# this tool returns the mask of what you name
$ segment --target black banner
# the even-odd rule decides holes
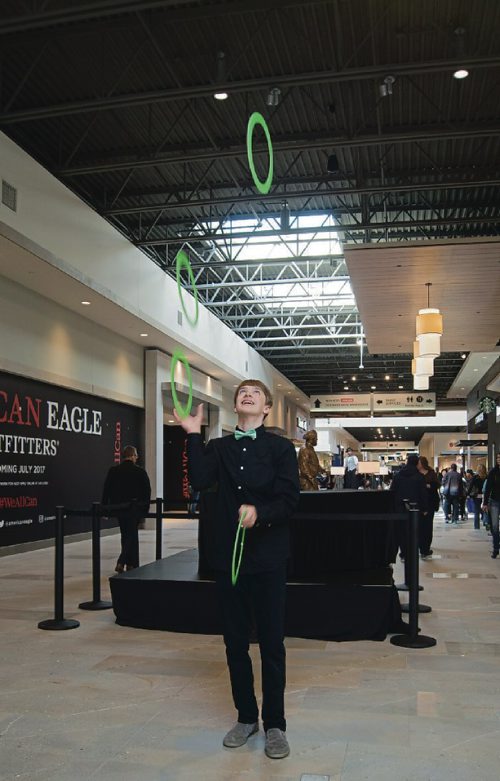
[[[136,445],[142,461],[141,445],[143,440],[143,410],[78,392],[0,372],[0,546],[53,537],[56,504],[70,508],[89,509],[92,501],[100,501],[103,483],[109,467],[120,461],[120,452],[126,444]],[[66,535],[90,530],[90,518],[70,517],[66,522]]]

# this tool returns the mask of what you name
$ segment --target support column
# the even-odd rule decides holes
[[[220,409],[219,407],[212,404],[210,404],[209,411],[209,420],[207,428],[207,440],[211,440],[222,436],[222,429]]]
[[[145,355],[145,466],[150,479],[153,498],[164,496],[163,475],[163,416],[162,381],[164,382],[167,374],[169,358],[158,350],[147,350]]]

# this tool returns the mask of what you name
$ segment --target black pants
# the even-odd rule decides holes
[[[286,730],[284,710],[284,696],[286,677],[284,634],[285,600],[286,596],[286,565],[272,571],[255,574],[240,574],[236,586],[232,586],[230,573],[217,573],[217,589],[223,622],[227,661],[229,669],[233,700],[238,713],[238,721],[245,723],[257,722],[259,712],[254,690],[254,680],[251,660],[249,654],[250,634],[255,620],[261,658],[263,700],[262,705],[262,717],[264,729],[276,728]]]
[[[422,556],[428,555],[431,547],[433,536],[433,526],[434,510],[429,510],[424,516],[423,512],[419,514],[419,527],[418,531],[419,549]]]
[[[356,470],[347,470],[346,468],[344,476],[344,489],[358,489],[358,476]]]
[[[135,567],[139,567],[139,545],[138,524],[141,518],[135,513],[121,513],[118,517],[121,535],[121,552],[118,558],[118,563],[125,566]]]

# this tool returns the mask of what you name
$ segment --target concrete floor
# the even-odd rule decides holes
[[[91,597],[90,540],[65,545],[65,617],[78,619],[82,626],[70,631],[40,631],[36,623],[53,615],[53,549],[18,553],[0,558],[0,619],[1,625],[0,778],[40,781],[195,781],[293,781],[328,778],[337,781],[498,781],[500,770],[500,559],[490,559],[490,539],[485,531],[473,531],[471,520],[457,528],[445,525],[440,516],[435,521],[434,560],[421,563],[422,601],[432,606],[434,612],[421,618],[422,632],[439,640],[434,649],[406,650],[384,642],[337,643],[294,639],[287,640],[288,681],[287,696],[288,735],[293,753],[286,760],[268,760],[263,753],[262,731],[239,750],[223,749],[221,739],[234,720],[221,638],[140,630],[116,626],[112,611],[91,612],[77,610],[78,603]],[[164,523],[165,546],[170,554],[196,545],[196,522],[175,520]],[[102,538],[103,598],[109,595],[107,576],[112,573],[120,541],[117,535]],[[154,558],[153,531],[141,531],[141,559],[144,564]],[[403,575],[399,564],[394,578],[399,582]]]

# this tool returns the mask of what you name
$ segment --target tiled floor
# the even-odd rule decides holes
[[[80,628],[61,632],[38,630],[37,621],[50,617],[53,606],[53,551],[48,549],[0,557],[1,686],[0,717],[0,780],[29,779],[35,781],[216,781],[299,781],[303,775],[327,777],[332,781],[497,781],[500,774],[500,561],[490,559],[487,532],[472,530],[470,521],[455,529],[437,518],[434,545],[436,559],[421,563],[422,601],[432,606],[433,612],[421,617],[422,632],[439,640],[434,649],[408,650],[383,642],[340,643],[287,639],[288,680],[287,713],[292,754],[283,761],[269,760],[264,756],[262,731],[239,750],[222,749],[221,738],[234,719],[221,641],[219,637],[143,631],[116,626],[111,611],[79,612],[77,603],[91,598],[90,541],[66,544],[65,616],[79,619]],[[165,522],[166,547],[172,552],[196,545],[196,529],[193,521]],[[117,535],[102,538],[103,598],[109,595],[106,575],[112,572],[118,548]],[[142,563],[154,559],[153,531],[141,532]],[[402,581],[400,564],[394,579]]]

